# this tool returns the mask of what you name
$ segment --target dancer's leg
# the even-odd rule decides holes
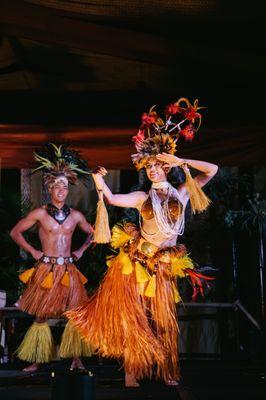
[[[71,365],[70,370],[78,369],[80,370],[84,370],[86,369],[83,364],[80,358],[78,357],[74,357],[73,356]]]
[[[125,386],[128,387],[139,387],[140,385],[133,374],[131,374],[126,371],[125,372]]]

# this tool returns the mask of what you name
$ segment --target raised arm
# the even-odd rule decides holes
[[[161,161],[166,163],[167,164],[171,167],[182,166],[180,165],[187,164],[189,168],[190,167],[194,168],[201,172],[201,173],[197,175],[194,179],[199,183],[200,187],[202,187],[208,183],[217,172],[218,170],[218,166],[214,164],[208,162],[181,158],[165,153],[163,153],[156,156]]]
[[[34,210],[28,214],[25,218],[21,219],[12,229],[10,233],[11,238],[21,247],[26,251],[30,253],[33,257],[33,258],[37,260],[40,259],[43,254],[42,252],[36,249],[27,242],[23,235],[23,232],[27,231],[29,229],[36,223],[37,223],[41,215],[44,211],[44,210],[39,208]]]
[[[113,194],[109,188],[106,184],[103,178],[107,173],[106,169],[102,167],[99,167],[96,172],[96,173],[92,175],[96,186],[97,191],[102,190],[105,197],[109,204],[120,207],[125,207],[140,208],[142,204],[146,199],[147,195],[141,191],[136,191],[131,193],[125,194]]]

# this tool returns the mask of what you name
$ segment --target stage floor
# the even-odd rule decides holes
[[[123,373],[117,365],[111,364],[98,365],[86,363],[87,368],[94,373],[96,380],[96,400],[165,400],[225,400],[237,399],[246,400],[266,400],[266,365],[244,361],[195,361],[191,360],[181,362],[182,378],[179,387],[168,387],[161,383],[148,381],[143,381],[140,388],[124,388]],[[52,363],[44,367],[38,372],[31,374],[20,371],[21,364],[9,366],[5,365],[0,366],[0,400],[51,400],[50,377],[52,371],[65,371],[71,364],[67,361]]]

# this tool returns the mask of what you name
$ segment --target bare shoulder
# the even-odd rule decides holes
[[[143,204],[147,199],[149,196],[149,194],[143,191],[135,191],[137,192],[132,192],[135,194],[138,201],[138,205],[137,209],[140,210]]]
[[[39,220],[43,218],[47,214],[46,207],[44,206],[37,208],[29,212],[29,213],[26,218]]]
[[[73,219],[78,222],[83,220],[85,218],[82,212],[79,211],[75,209],[71,208],[71,215]]]
[[[149,194],[146,192],[142,191],[138,191],[136,192],[138,195],[140,200],[143,202],[149,197]]]

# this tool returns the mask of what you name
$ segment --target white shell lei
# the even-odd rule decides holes
[[[149,193],[151,199],[154,216],[158,229],[165,237],[170,238],[176,235],[181,235],[184,233],[185,219],[185,207],[184,207],[180,196],[177,190],[167,181],[162,181],[164,182],[153,183]],[[168,205],[169,199],[173,199],[173,198],[178,200],[182,205],[182,211],[180,215],[176,221],[172,220]],[[163,202],[158,195],[156,189],[168,189],[167,198]],[[154,233],[152,234],[145,232],[145,236],[154,236]],[[143,230],[142,224],[141,226],[142,230]]]

